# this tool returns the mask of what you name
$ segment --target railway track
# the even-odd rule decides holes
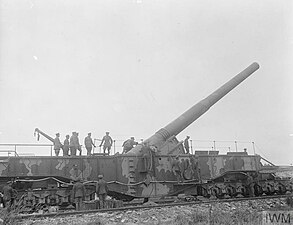
[[[38,214],[29,214],[17,215],[13,217],[16,220],[21,220],[35,218],[58,217],[74,215],[80,215],[96,213],[114,212],[121,211],[131,211],[144,209],[168,207],[182,206],[191,205],[207,204],[220,203],[224,203],[254,200],[278,199],[288,197],[291,195],[273,195],[271,196],[263,196],[255,197],[243,198],[221,199],[217,199],[213,200],[205,199],[196,201],[184,202],[163,203],[163,204],[140,205],[136,205],[124,207],[117,208],[99,209],[92,210],[76,211],[60,211],[52,213]]]

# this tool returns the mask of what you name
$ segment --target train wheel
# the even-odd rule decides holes
[[[277,188],[276,191],[277,189],[277,194],[280,194],[281,195],[286,193],[286,187],[280,183],[277,184]]]
[[[245,196],[246,196],[246,188],[242,185],[244,184],[238,184],[236,187],[236,198],[241,198]]]
[[[272,191],[270,187],[268,186],[266,186],[265,193],[267,195],[272,195]]]
[[[219,198],[220,194],[220,192],[219,188],[213,185],[213,186],[209,188],[209,191],[210,197],[214,198],[212,199]]]
[[[231,196],[232,197],[236,195],[236,191],[235,187],[234,187],[230,185],[226,187],[226,191],[227,195]]]
[[[262,187],[261,186],[256,184],[254,187],[255,192],[255,196],[261,196],[263,193]]]

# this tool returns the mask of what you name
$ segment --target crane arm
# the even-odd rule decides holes
[[[34,132],[34,136],[38,135],[37,140],[39,140],[41,134],[43,136],[52,142],[53,142],[54,145],[54,138],[53,138],[40,130],[37,128],[36,128]]]

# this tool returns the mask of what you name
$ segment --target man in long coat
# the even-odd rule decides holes
[[[98,175],[98,181],[96,185],[96,192],[99,198],[101,204],[101,208],[104,208],[105,206],[105,202],[108,191],[107,182],[103,179],[103,175]]]

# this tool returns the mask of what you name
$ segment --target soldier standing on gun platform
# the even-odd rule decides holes
[[[76,149],[77,151],[76,144],[76,132],[72,132],[72,136],[70,138],[70,146],[69,144],[70,148],[70,156],[76,156]]]
[[[86,191],[84,184],[82,183],[80,179],[79,178],[73,186],[73,190],[72,188],[73,194],[73,198],[76,205],[76,210],[80,211],[82,209],[83,201],[85,197]]]
[[[186,137],[184,141],[184,145],[186,152],[186,154],[189,154],[189,140],[190,136],[186,136]]]
[[[62,143],[61,143],[59,138],[60,136],[60,134],[58,133],[56,133],[56,136],[54,140],[54,147],[55,155],[58,156],[59,156],[60,150],[63,146],[62,147]]]
[[[92,138],[91,137],[91,133],[88,133],[88,134],[87,138],[86,136],[84,142],[86,150],[87,150],[87,156],[90,156],[91,155],[92,147],[92,146],[96,147],[93,142]]]
[[[79,144],[78,133],[76,132],[72,132],[72,136],[70,138],[70,155],[72,156],[76,156],[76,151],[79,150],[80,152],[80,156],[81,154],[81,145]]]
[[[122,153],[124,154],[131,150],[134,146],[135,145],[139,144],[138,143],[137,141],[136,143],[134,137],[131,137],[131,138],[125,141],[122,146],[123,147],[123,151]]]
[[[68,156],[69,154],[69,137],[71,136],[67,135],[66,134],[66,139],[64,140],[63,147],[63,156]]]
[[[107,183],[103,178],[103,175],[98,175],[98,179],[99,179],[96,185],[96,192],[99,198],[101,204],[101,208],[104,208],[105,206],[105,202],[108,190]]]
[[[106,134],[103,138],[100,145],[98,146],[101,147],[103,145],[103,152],[106,153],[106,149],[108,151],[108,155],[110,155],[110,150],[113,143],[113,141],[111,137],[109,136],[109,132],[106,132]],[[104,143],[104,146],[103,144]]]
[[[79,155],[81,156],[82,155],[82,151],[81,146],[79,140],[79,136],[78,138],[79,134],[80,133],[76,132],[76,144],[77,148],[79,151]]]

